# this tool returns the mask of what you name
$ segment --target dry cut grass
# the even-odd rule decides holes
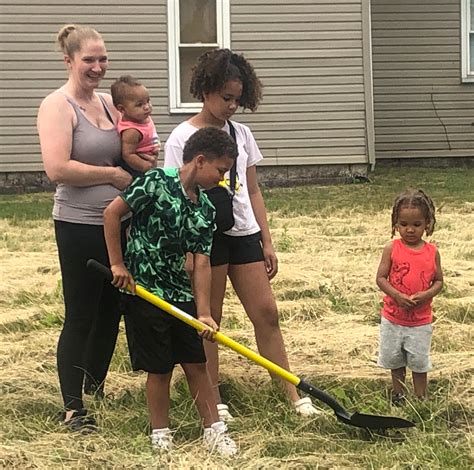
[[[106,389],[114,397],[101,402],[88,401],[88,407],[95,411],[103,431],[98,435],[78,437],[64,432],[55,417],[61,406],[55,367],[55,349],[63,313],[59,269],[50,219],[20,220],[10,217],[0,218],[0,253],[1,259],[0,312],[0,466],[11,468],[282,468],[467,468],[471,466],[472,412],[474,246],[473,242],[474,208],[472,192],[431,188],[436,203],[443,206],[438,218],[440,223],[433,237],[439,247],[445,274],[445,289],[434,301],[436,317],[432,353],[434,369],[430,374],[430,400],[422,404],[412,400],[405,409],[392,409],[387,402],[389,374],[377,367],[378,317],[381,295],[373,281],[383,245],[389,240],[389,204],[396,192],[390,187],[391,175],[377,174],[375,184],[339,187],[283,189],[266,192],[271,228],[280,263],[280,273],[273,283],[288,352],[294,372],[336,396],[350,410],[404,416],[417,422],[417,429],[375,436],[337,423],[330,410],[320,419],[302,420],[293,414],[278,388],[271,385],[266,372],[228,350],[222,350],[223,393],[237,418],[231,430],[242,451],[231,463],[208,454],[199,446],[200,427],[182,375],[177,372],[173,389],[172,423],[177,430],[177,450],[169,457],[155,456],[149,447],[143,375],[131,373],[123,333],[116,349]],[[256,348],[251,325],[230,289],[227,295],[223,332],[246,345]],[[311,206],[320,193],[327,200],[324,208]],[[38,195],[35,203],[48,204],[49,195]],[[427,175],[442,182],[442,175],[434,171]],[[372,193],[379,203],[366,195]]]

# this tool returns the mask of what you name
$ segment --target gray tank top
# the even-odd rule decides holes
[[[98,225],[103,225],[103,211],[107,206],[121,191],[110,184],[106,184],[84,187],[76,187],[64,184],[58,184],[54,198],[53,215],[54,220],[83,224]],[[71,159],[90,165],[103,166],[117,166],[121,156],[121,140],[116,128],[106,129],[101,129],[92,124],[83,114],[76,103],[66,96],[67,101],[73,106],[77,117],[77,124],[73,131]],[[114,122],[103,98],[99,96],[109,119]]]

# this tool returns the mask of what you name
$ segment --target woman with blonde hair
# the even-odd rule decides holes
[[[86,271],[86,262],[89,257],[109,265],[103,231],[103,210],[131,181],[131,175],[118,166],[121,155],[120,138],[116,128],[119,114],[113,105],[110,95],[96,92],[107,70],[108,58],[104,42],[99,33],[93,28],[66,24],[60,30],[56,39],[63,53],[68,75],[66,83],[46,97],[39,108],[37,123],[45,172],[57,186],[54,198],[53,217],[62,277],[65,306],[65,318],[58,344],[57,362],[60,385],[64,403],[63,422],[71,430],[93,430],[96,426],[95,418],[88,416],[82,400],[83,383],[85,393],[103,395],[103,385],[115,346],[120,318],[119,307],[119,293],[109,283]],[[126,220],[121,227],[125,230]]]

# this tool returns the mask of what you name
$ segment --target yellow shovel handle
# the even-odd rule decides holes
[[[415,424],[402,418],[394,417],[377,416],[357,413],[350,414],[331,396],[270,361],[219,332],[214,332],[214,338],[217,342],[226,346],[294,385],[304,392],[309,394],[325,403],[333,409],[338,419],[343,423],[367,429],[374,429],[405,428],[415,426]],[[211,328],[193,317],[138,285],[136,285],[136,294],[148,302],[179,319],[200,332]],[[104,278],[112,281],[113,277],[110,269],[90,258],[87,263],[88,267],[101,273]]]
[[[296,376],[285,369],[277,365],[246,347],[242,345],[220,332],[216,332],[213,337],[217,342],[230,348],[245,357],[267,369],[268,371],[277,375],[296,386],[300,383],[301,379]],[[136,289],[136,294],[143,299],[179,319],[200,332],[211,328],[187,313],[169,303],[155,295],[151,293],[137,284]]]

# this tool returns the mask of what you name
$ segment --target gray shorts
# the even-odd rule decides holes
[[[432,333],[432,324],[412,327],[395,324],[391,322],[382,316],[380,330],[380,345],[379,350],[378,365],[384,368],[392,370],[408,366],[413,372],[420,373],[425,373],[431,369],[431,361],[429,356]]]

